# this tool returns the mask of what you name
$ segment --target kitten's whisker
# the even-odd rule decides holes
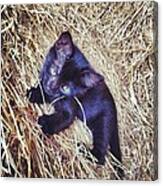
[[[87,122],[86,115],[84,108],[80,100],[75,96],[74,97],[75,101],[76,101],[80,108],[82,112],[82,114],[84,126],[87,131],[92,138],[92,133],[90,131],[87,126]]]
[[[87,121],[86,120],[86,116],[83,105],[82,104],[79,99],[75,96],[74,97],[75,101],[76,101],[80,108],[82,112],[83,122],[86,127]]]
[[[56,103],[56,102],[61,100],[65,98],[65,96],[61,96],[56,98],[50,103],[50,104],[47,110],[50,111],[54,103]]]

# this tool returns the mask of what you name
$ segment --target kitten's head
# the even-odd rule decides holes
[[[66,62],[63,67],[58,79],[58,86],[61,93],[66,96],[82,96],[90,89],[97,86],[100,83],[105,79],[99,74],[89,67],[90,68],[79,69],[79,67],[72,61],[66,61]]]

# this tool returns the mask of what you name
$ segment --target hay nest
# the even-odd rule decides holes
[[[157,176],[157,167],[155,159],[155,138],[156,118],[154,113],[156,113],[154,91],[156,87],[156,37],[154,32],[156,17],[153,16],[157,8],[155,2],[127,2],[125,3],[90,3],[68,4],[12,5],[5,5],[1,7],[1,14],[2,20],[1,24],[2,44],[2,84],[1,88],[2,94],[2,108],[1,155],[2,161],[1,172],[1,176],[28,177],[73,178],[84,178],[109,179],[117,177],[108,155],[105,166],[98,166],[94,163],[87,160],[84,155],[80,153],[78,143],[82,141],[90,147],[92,141],[88,131],[78,120],[68,129],[57,135],[49,137],[44,136],[37,124],[37,118],[43,110],[37,106],[29,103],[25,95],[28,88],[37,83],[39,71],[49,47],[53,44],[61,32],[68,30],[71,32],[74,41],[97,71],[104,75],[106,81],[115,100],[118,112],[118,122],[123,162],[121,166],[125,172],[124,179],[137,180],[154,180]]]

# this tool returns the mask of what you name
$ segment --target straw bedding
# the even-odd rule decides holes
[[[1,172],[1,176],[27,177],[66,178],[115,179],[117,176],[110,159],[111,154],[108,151],[107,160],[105,166],[100,166],[85,159],[86,149],[84,149],[85,153],[80,153],[80,148],[84,148],[81,142],[85,143],[90,148],[92,144],[92,139],[88,130],[80,121],[76,120],[70,128],[54,136],[45,136],[37,124],[38,115],[46,111],[45,106],[40,107],[30,104],[26,97],[26,90],[32,85],[36,85],[38,81],[38,75],[45,56],[49,48],[63,31],[68,30],[71,32],[74,41],[88,59],[94,68],[103,75],[108,86],[115,100],[118,112],[118,121],[120,141],[122,153],[123,163],[121,166],[117,161],[117,165],[122,167],[125,173],[124,179],[137,180],[154,180],[157,176],[156,156],[157,154],[155,141],[157,132],[156,117],[156,95],[156,81],[157,65],[156,36],[153,32],[156,27],[156,4],[153,2],[128,2],[124,3],[97,3],[59,4],[7,5],[1,6],[1,38],[2,42],[1,51],[2,55],[1,64],[2,76],[1,91],[2,95],[1,116],[1,157],[2,161]]]

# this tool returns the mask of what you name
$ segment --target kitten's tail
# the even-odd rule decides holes
[[[121,164],[122,163],[122,159],[120,147],[119,141],[118,130],[116,130],[118,131],[114,133],[111,139],[110,148],[110,152],[112,153],[115,158],[114,158],[112,158],[113,162],[115,162],[116,165],[117,163],[115,159],[116,158]],[[122,180],[124,176],[124,172],[123,169],[121,167],[121,166],[114,165],[114,167],[117,172],[118,175]]]

